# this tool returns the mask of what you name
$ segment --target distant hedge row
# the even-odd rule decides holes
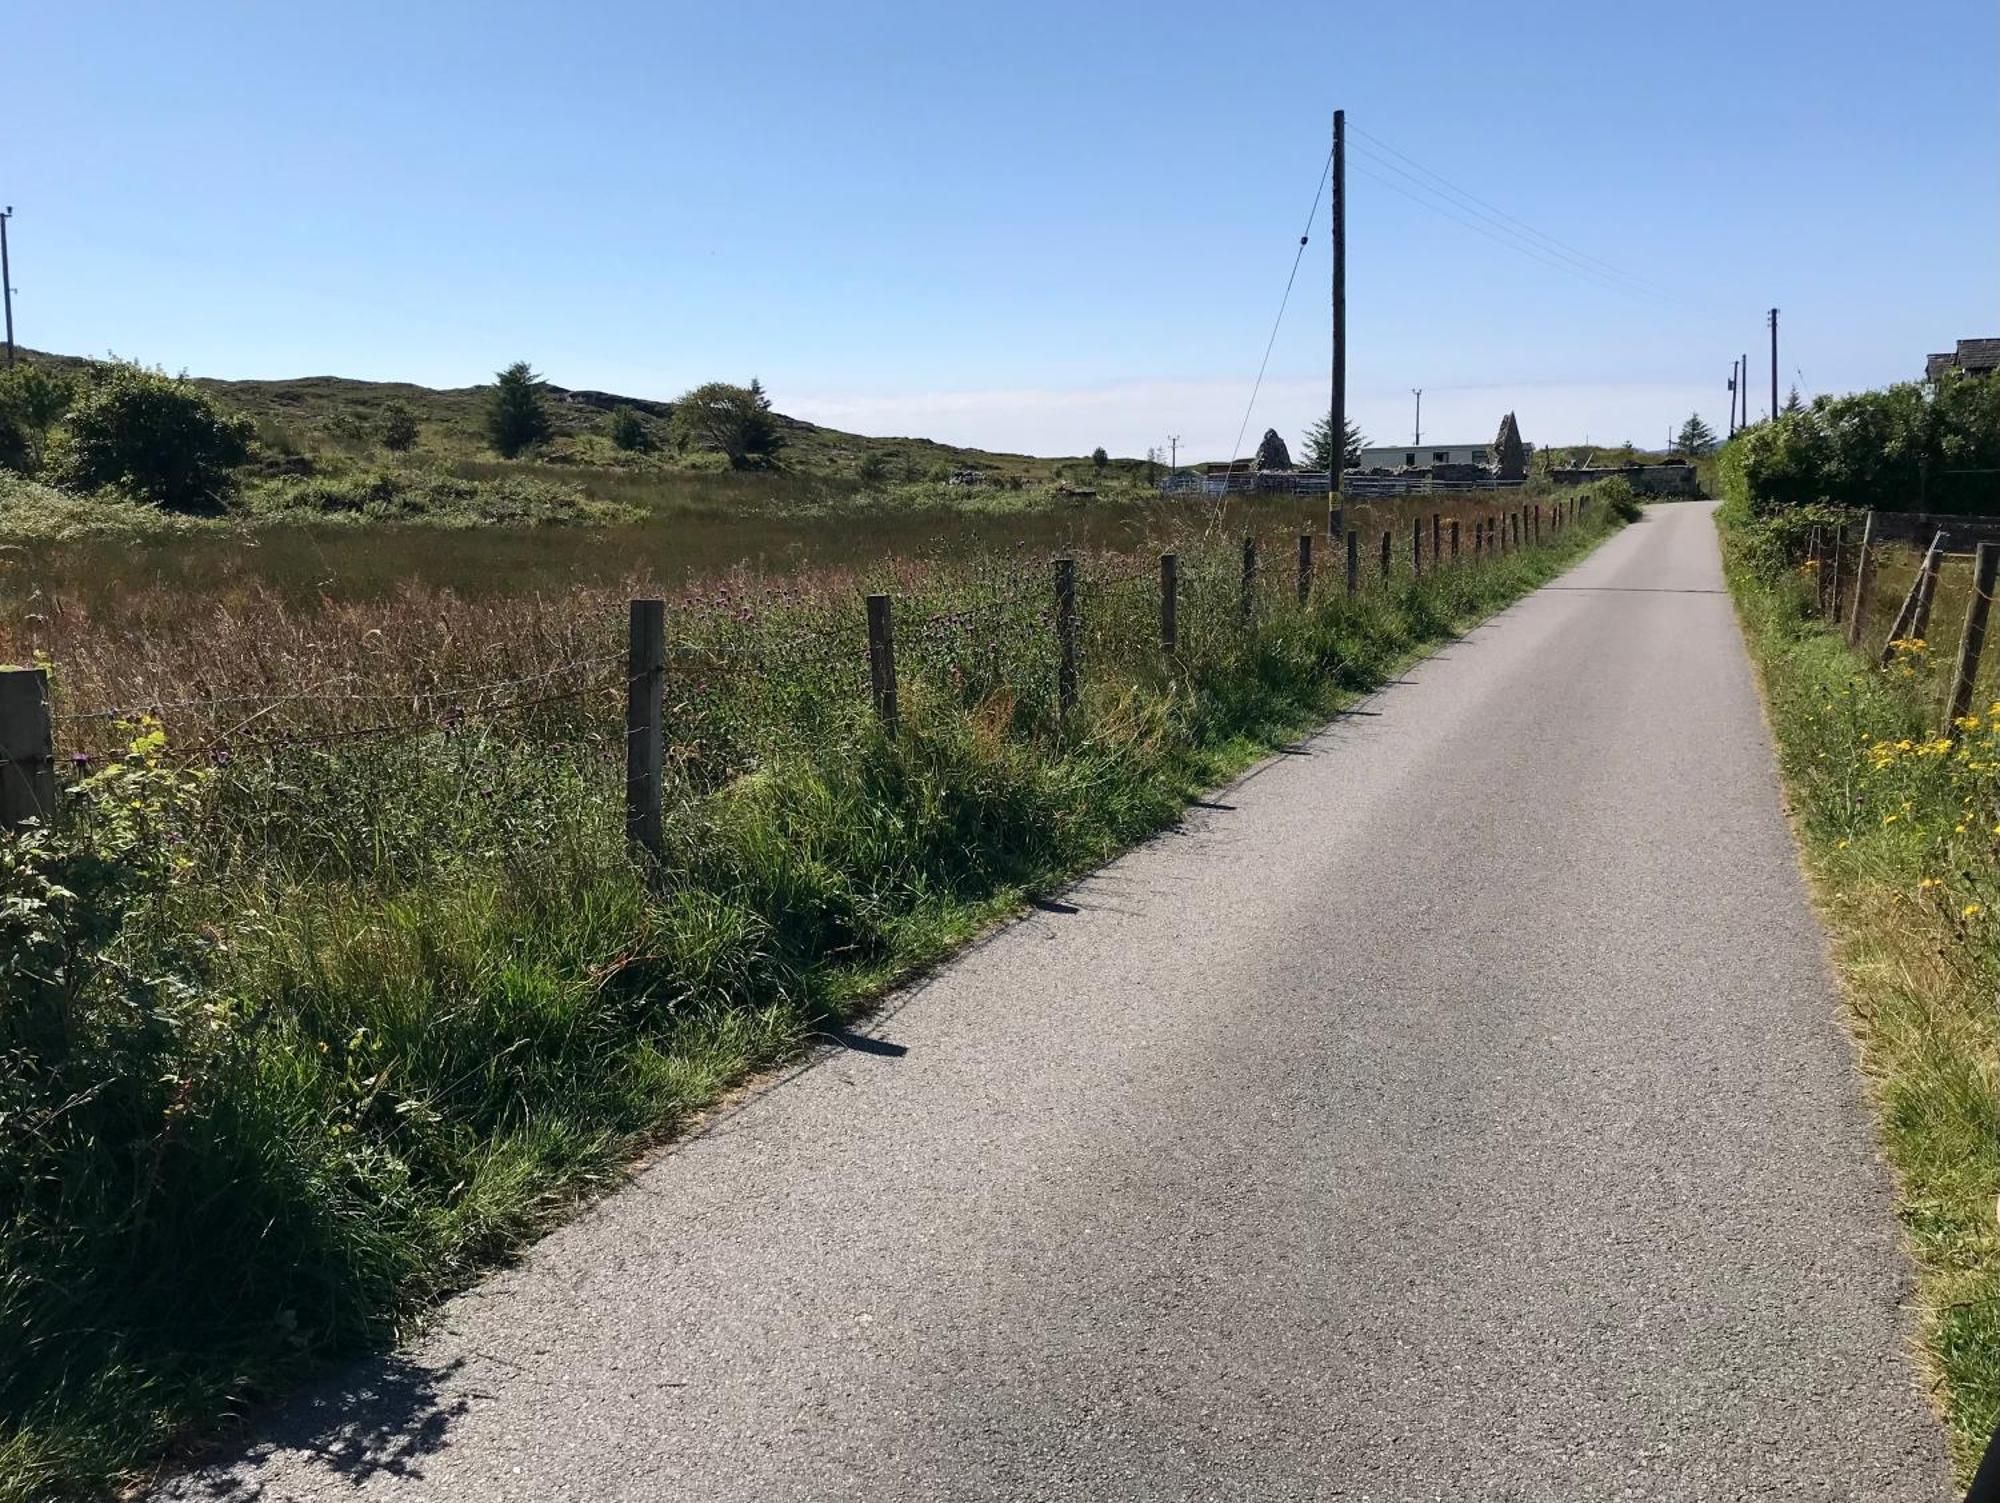
[[[1746,429],[1721,450],[1717,468],[1724,495],[1763,515],[1812,504],[1884,510],[1953,513],[2000,513],[2000,379],[1952,375],[1934,385],[1914,382],[1844,397],[1820,397],[1801,410]]]

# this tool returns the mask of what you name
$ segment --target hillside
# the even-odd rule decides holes
[[[273,379],[229,380],[191,375],[194,384],[256,423],[261,446],[274,455],[368,454],[390,403],[408,405],[421,427],[416,452],[450,460],[494,459],[482,430],[489,385],[447,388],[329,376]],[[948,445],[920,437],[874,437],[828,428],[779,413],[777,419],[786,441],[782,469],[793,474],[861,478],[872,465],[876,476],[891,481],[942,481],[954,471],[976,470],[996,480],[1035,483],[1093,470],[1088,457],[1040,457]],[[535,455],[535,464],[560,468],[586,466],[645,472],[716,470],[717,456],[674,453],[666,441],[672,401],[567,387],[550,382],[542,387],[556,436]],[[640,413],[656,446],[638,454],[615,448],[608,435],[611,415],[622,406]],[[22,358],[80,374],[92,363],[79,357],[24,350]],[[1143,461],[1113,461],[1117,470],[1138,472]]]

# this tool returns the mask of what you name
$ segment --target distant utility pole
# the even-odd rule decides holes
[[[1737,429],[1738,373],[1736,363],[1732,362],[1731,374],[1727,386],[1730,402],[1729,417],[1727,427],[1728,436],[1732,437]]]
[[[1331,275],[1332,327],[1331,377],[1329,424],[1329,508],[1336,506],[1343,475],[1346,419],[1346,362],[1344,110],[1334,110],[1331,177]]]
[[[1413,446],[1421,446],[1421,406],[1422,388],[1412,388],[1415,399],[1415,414]]]
[[[1747,352],[1740,356],[1739,369],[1739,385],[1741,396],[1741,426],[1745,428],[1751,425],[1748,406],[1748,360]]]
[[[1770,341],[1771,350],[1770,365],[1770,416],[1774,421],[1779,412],[1778,395],[1778,326],[1779,308],[1773,307],[1769,313]]]
[[[10,369],[15,365],[16,355],[11,302],[12,290],[7,248],[7,222],[14,213],[10,204],[0,211],[0,301],[4,301],[5,314],[6,363]]]
[[[1170,473],[1177,473],[1177,448],[1181,437],[1177,434],[1167,436],[1170,449]]]

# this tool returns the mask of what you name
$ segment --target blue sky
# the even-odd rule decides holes
[[[18,336],[33,347],[119,355],[220,376],[347,375],[465,386],[522,357],[559,383],[667,397],[701,380],[762,378],[782,410],[843,426],[1029,451],[1139,453],[1179,432],[1183,457],[1219,455],[1233,443],[1323,163],[1335,104],[1356,128],[1348,210],[1351,408],[1373,439],[1403,442],[1417,385],[1431,441],[1483,440],[1511,408],[1531,441],[1652,441],[1695,406],[1721,427],[1729,360],[1746,350],[1766,391],[1764,308],[1781,306],[1782,378],[1811,394],[1904,380],[1959,335],[2000,333],[2000,18],[1990,0],[1911,0],[1893,8],[1778,0],[1651,7],[1598,3],[908,4],[119,3],[10,4],[10,94],[0,198],[13,203]],[[1326,405],[1328,246],[1323,204],[1249,429],[1296,432]],[[1406,157],[1505,214],[1441,213]]]

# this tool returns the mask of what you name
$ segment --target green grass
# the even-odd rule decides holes
[[[1832,934],[1852,1032],[1899,1188],[1898,1208],[1918,1267],[1924,1355],[1960,1474],[1968,1478],[2000,1410],[2000,1240],[1994,1195],[2000,1188],[2000,1072],[1994,1000],[2000,981],[2000,723],[1984,698],[1976,721],[1939,731],[1939,678],[1926,653],[1902,653],[1886,671],[1853,651],[1811,611],[1809,582],[1768,545],[1768,528],[1736,504],[1724,510],[1724,537],[1730,580],[1762,680],[1796,826],[1820,910]]]
[[[1151,571],[1085,560],[1082,702],[1066,721],[1054,706],[1044,565],[907,566],[898,593],[903,734],[885,740],[869,711],[851,594],[742,596],[726,585],[676,609],[668,740],[673,779],[665,852],[636,860],[622,842],[622,671],[611,665],[575,698],[372,742],[297,740],[380,711],[320,695],[255,724],[286,728],[290,744],[182,765],[160,731],[74,786],[62,835],[0,842],[0,1259],[0,1501],[94,1497],[181,1439],[202,1436],[330,1358],[392,1343],[437,1300],[610,1184],[637,1149],[1010,910],[1174,821],[1187,800],[1393,675],[1404,662],[1555,574],[1620,523],[1610,491],[1591,516],[1542,547],[1297,605],[1286,569],[1266,567],[1253,628],[1243,628],[1234,540],[1185,536],[1180,652],[1159,652]],[[326,653],[342,618],[321,613],[231,639],[230,660]],[[445,622],[428,598],[362,632],[362,651],[419,652]],[[106,652],[136,658],[153,621]]]

